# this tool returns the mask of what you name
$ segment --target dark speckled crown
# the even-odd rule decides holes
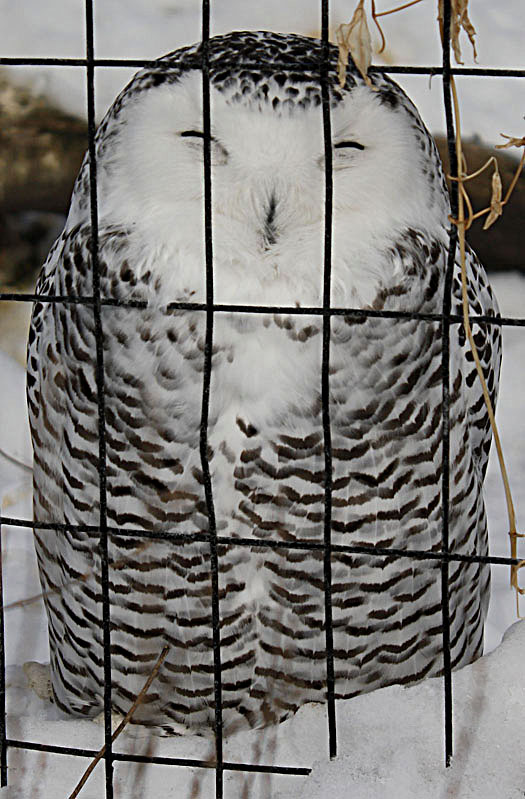
[[[212,86],[227,96],[229,102],[238,102],[271,104],[275,110],[300,107],[304,108],[321,103],[321,79],[324,49],[320,40],[293,34],[282,34],[264,31],[246,31],[217,36],[209,39],[209,73]],[[203,51],[202,42],[176,50],[160,58],[154,66],[148,66],[136,75],[113,105],[113,117],[117,116],[122,107],[140,92],[167,83],[176,83],[186,72],[202,69]],[[345,91],[365,82],[351,61],[348,66],[345,89],[339,85],[337,73],[338,49],[329,44],[327,78],[332,106],[342,101]],[[386,86],[385,79],[378,75],[374,81],[379,86]]]
[[[276,33],[268,31],[240,31],[214,37],[208,41],[210,83],[213,87],[225,95],[230,103],[269,105],[277,112],[321,105],[321,80],[325,49],[322,41],[301,35]],[[116,120],[123,108],[139,94],[163,84],[176,83],[188,72],[202,69],[204,45],[200,42],[167,54],[138,72],[116,100],[101,126],[100,133],[104,133],[109,123]],[[335,106],[343,100],[345,94],[357,86],[366,84],[349,56],[345,87],[340,86],[337,72],[338,48],[329,43],[326,74],[331,106]],[[376,90],[375,95],[380,102],[386,102],[392,109],[401,104],[419,126],[423,127],[416,111],[400,87],[386,76],[371,72],[370,78]]]
[[[227,95],[232,102],[270,102],[274,108],[297,106],[306,108],[312,104],[317,105],[321,104],[321,75],[324,50],[322,41],[302,36],[261,31],[257,32],[237,32],[212,38],[209,43],[210,80],[214,88]],[[159,60],[159,67],[163,68],[167,60],[180,72],[201,68],[203,51],[202,43],[173,52]],[[328,83],[332,102],[337,104],[344,96],[337,77],[338,51],[332,44],[328,47]],[[351,89],[356,83],[356,71],[352,64],[348,70],[346,88]],[[156,68],[150,75],[153,80],[158,80],[159,74]]]

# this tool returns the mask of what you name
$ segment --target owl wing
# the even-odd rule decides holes
[[[99,414],[96,378],[96,337],[92,303],[75,301],[36,301],[31,324],[28,358],[28,392],[30,423],[35,454],[34,501],[36,548],[49,623],[53,687],[56,701],[64,709],[89,715],[102,705],[102,646],[98,536],[99,510]],[[102,306],[104,369],[107,523],[112,529],[152,530],[161,527],[187,536],[207,530],[200,466],[199,433],[205,315],[170,311],[160,304],[151,273],[130,261],[126,231],[100,229],[99,258],[102,296],[112,301]],[[206,541],[174,543],[114,532],[109,537],[114,694],[116,707],[128,707],[166,642],[172,647],[164,668],[176,671],[159,703],[175,703],[168,713],[173,721],[184,724],[195,703],[200,707],[193,720],[196,726],[213,714],[212,648],[210,643],[209,548]],[[73,228],[58,241],[42,271],[37,290],[39,294],[88,298],[92,294],[89,226]],[[146,309],[118,305],[120,300],[151,301]],[[190,669],[189,646],[193,640],[198,651],[191,656],[191,687],[187,686]],[[58,530],[38,526],[38,522],[59,522]]]
[[[65,407],[62,388],[64,375],[58,357],[59,346],[54,330],[54,322],[58,308],[53,301],[34,302],[29,332],[27,355],[27,399],[34,458],[34,492],[35,520],[49,521],[53,519],[62,521],[62,480],[58,463],[61,441],[61,429]],[[35,293],[44,298],[56,296],[58,292],[56,280],[64,239],[63,235],[55,242],[39,275]],[[48,485],[44,496],[39,494],[38,486]]]
[[[451,327],[451,337],[455,338],[462,355],[462,369],[469,405],[468,409],[474,461],[477,465],[482,479],[485,475],[492,437],[490,421],[470,344],[466,337],[463,323]],[[473,322],[471,326],[474,339],[493,408],[495,410],[498,391],[501,360],[501,329],[499,325]],[[473,251],[467,246],[466,263],[469,316],[499,316],[499,309],[484,268]],[[461,264],[458,255],[455,265],[453,278],[451,313],[463,315],[462,298]]]
[[[95,375],[91,359],[94,352],[93,311],[89,303],[56,300],[52,297],[86,297],[93,292],[86,286],[75,281],[76,264],[84,263],[86,277],[88,266],[88,234],[75,229],[58,238],[42,269],[35,291],[43,299],[34,303],[28,341],[27,386],[28,409],[34,456],[33,481],[34,523],[58,523],[58,528],[35,527],[35,545],[42,587],[49,620],[52,663],[56,665],[58,651],[62,660],[58,668],[77,668],[81,679],[87,679],[87,672],[77,651],[85,637],[86,618],[91,612],[97,619],[96,603],[83,593],[85,576],[95,570],[96,549],[90,544],[89,533],[63,528],[63,524],[82,525],[96,524],[98,500],[98,455]],[[76,622],[71,626],[67,623],[68,616]]]

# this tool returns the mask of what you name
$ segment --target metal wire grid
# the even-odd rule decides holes
[[[446,766],[450,764],[453,750],[452,695],[448,577],[450,561],[517,566],[519,560],[503,557],[458,555],[449,550],[449,487],[450,463],[449,416],[450,326],[462,323],[462,317],[450,314],[452,277],[457,241],[457,228],[452,224],[442,314],[373,311],[330,307],[331,275],[333,174],[328,74],[329,22],[329,0],[321,0],[322,56],[319,66],[321,79],[325,169],[325,209],[322,307],[251,306],[214,303],[212,208],[210,86],[210,0],[202,0],[202,78],[204,157],[203,163],[206,283],[206,303],[171,303],[167,308],[206,312],[206,329],[200,435],[200,452],[209,525],[207,533],[188,535],[165,530],[124,530],[107,525],[105,409],[102,307],[114,305],[140,309],[146,302],[123,302],[101,298],[98,256],[98,219],[94,76],[96,67],[143,67],[157,62],[111,59],[95,59],[94,46],[93,0],[85,0],[86,36],[86,58],[76,59],[46,58],[0,58],[0,65],[35,65],[78,66],[86,68],[90,179],[91,243],[93,296],[87,297],[0,293],[0,301],[79,303],[93,306],[96,338],[96,378],[98,407],[99,453],[98,459],[100,516],[98,525],[74,525],[77,531],[98,533],[101,561],[104,662],[104,718],[106,799],[113,799],[113,762],[122,761],[215,769],[216,799],[223,798],[224,770],[306,776],[311,769],[226,762],[223,757],[220,616],[218,584],[218,545],[253,546],[252,538],[230,538],[216,534],[213,493],[207,454],[208,421],[214,317],[216,313],[268,313],[322,315],[323,323],[321,382],[325,469],[324,494],[324,542],[276,542],[258,539],[257,546],[324,551],[324,573],[328,747],[331,759],[337,755],[337,729],[335,713],[331,567],[331,553],[364,554],[372,558],[392,557],[441,562],[444,696],[444,745]],[[333,545],[331,539],[332,491],[332,461],[329,399],[330,319],[337,314],[355,318],[372,317],[414,319],[424,322],[440,322],[442,337],[442,547],[440,552],[359,546]],[[148,539],[168,539],[174,543],[186,541],[208,541],[210,550],[214,673],[216,763],[195,759],[133,755],[113,752],[111,722],[111,671],[108,536],[116,532],[120,535],[142,536]],[[525,70],[511,69],[451,68],[450,57],[451,0],[444,0],[444,37],[442,67],[420,67],[393,66],[372,68],[374,72],[397,74],[442,75],[444,101],[451,174],[458,174],[450,81],[451,75],[509,77],[525,77]],[[5,707],[5,654],[2,575],[0,567],[0,769],[2,786],[7,785],[7,754],[10,747],[93,758],[97,751],[7,738]],[[470,320],[506,326],[525,326],[525,319],[477,316]],[[0,524],[34,528],[36,522],[0,516]],[[451,183],[451,215],[458,216],[458,183]],[[39,529],[71,530],[71,524],[38,522]]]

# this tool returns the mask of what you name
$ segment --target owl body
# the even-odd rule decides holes
[[[325,167],[319,74],[321,43],[297,36],[261,32],[232,34],[210,40],[211,81],[214,286],[216,303],[306,309],[305,313],[250,313],[219,309],[214,315],[208,435],[208,453],[218,536],[220,626],[224,723],[228,730],[280,721],[307,701],[323,701],[326,695],[325,608],[323,550],[325,461],[321,395],[322,315],[306,311],[322,305]],[[147,701],[137,710],[134,720],[171,731],[211,729],[215,715],[208,518],[199,448],[206,330],[201,85],[199,46],[173,53],[137,75],[111,108],[97,135],[100,270],[103,330],[113,705],[125,713],[166,643],[170,651]],[[333,472],[332,537],[332,587],[336,697],[345,698],[391,683],[407,683],[442,672],[442,611],[440,562],[385,554],[385,548],[435,553],[442,548],[442,334],[440,321],[340,314],[331,317],[330,390]],[[94,316],[88,303],[36,303],[29,343],[28,392],[35,459],[35,520],[72,525],[59,530],[36,529],[36,546],[49,623],[53,690],[57,704],[70,713],[94,715],[101,711],[103,686],[99,520],[98,421]],[[377,76],[373,92],[350,65],[345,89],[338,86],[332,50],[330,80],[334,188],[332,302],[333,307],[440,314],[442,310],[448,247],[448,199],[436,150],[413,105],[393,82]],[[452,325],[450,363],[450,549],[457,554],[487,554],[487,538],[482,486],[491,433],[462,330]],[[66,226],[44,266],[38,289],[40,294],[92,295],[87,160],[78,177]],[[486,565],[453,562],[450,566],[451,647],[454,668],[481,655],[489,576]],[[469,299],[473,313],[488,315],[498,312],[481,265],[468,253]],[[474,330],[492,396],[496,392],[500,358],[497,328],[477,325]],[[452,312],[460,311],[459,268],[455,265]],[[380,548],[381,554],[339,551],[339,546]],[[168,303],[197,303],[199,307],[170,308]],[[253,539],[253,547],[230,541]]]

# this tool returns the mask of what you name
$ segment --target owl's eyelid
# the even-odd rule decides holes
[[[339,142],[334,145],[334,149],[347,148],[353,148],[361,150],[365,150],[365,146],[358,142],[349,140],[347,141],[343,141]]]

